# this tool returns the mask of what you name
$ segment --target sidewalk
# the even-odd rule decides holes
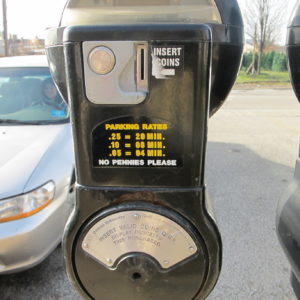
[[[238,90],[257,89],[292,89],[292,86],[290,82],[254,82],[252,83],[236,83],[233,88],[233,89]]]

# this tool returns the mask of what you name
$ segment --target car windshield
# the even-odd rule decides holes
[[[15,68],[0,68],[0,124],[33,124],[64,123],[69,120],[69,112],[67,106],[59,94],[51,78],[49,68],[45,67],[21,67]]]

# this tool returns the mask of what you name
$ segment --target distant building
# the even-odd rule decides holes
[[[271,45],[267,47],[266,52],[267,53],[274,51],[276,52],[285,53],[286,49],[285,51],[285,46],[277,45]]]
[[[19,38],[15,35],[11,35],[9,39],[9,53],[11,56],[24,55],[44,54],[45,45],[45,41],[44,40],[37,37],[33,39],[27,39]]]
[[[4,42],[3,40],[0,40],[0,57],[5,55],[5,51]]]
[[[268,53],[273,51],[283,53],[285,52],[285,47],[280,45],[270,44],[272,45],[267,46],[265,50],[265,53]],[[244,53],[248,53],[253,51],[253,41],[251,40],[246,40],[245,42],[244,49]]]
[[[9,38],[8,44],[9,54],[10,56],[29,55],[41,54],[45,54],[45,40],[41,39],[37,37],[33,39],[28,39],[18,38],[17,35],[10,35]],[[4,33],[0,32],[0,57],[5,55],[5,50],[4,45],[3,34]]]
[[[245,40],[244,51],[244,53],[252,52],[253,50],[253,45],[252,40]]]

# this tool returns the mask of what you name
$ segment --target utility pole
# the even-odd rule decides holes
[[[4,52],[5,56],[9,56],[8,38],[7,29],[7,9],[6,0],[2,0],[2,4],[3,18],[3,34],[4,48]]]

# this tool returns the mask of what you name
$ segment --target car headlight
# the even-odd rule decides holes
[[[27,217],[32,215],[40,211],[44,208],[54,199],[55,187],[54,182],[49,182],[44,185],[28,193],[3,200],[0,200],[0,223],[6,222]]]

